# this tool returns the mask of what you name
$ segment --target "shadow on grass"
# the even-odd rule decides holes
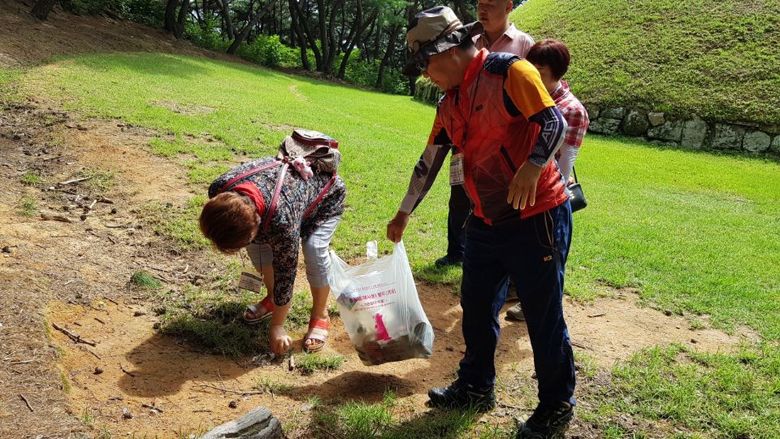
[[[421,280],[432,283],[449,286],[449,287],[453,288],[453,293],[458,296],[462,277],[462,267],[458,265],[443,267],[436,266],[433,262],[427,265],[415,267],[414,274],[415,278]]]
[[[184,309],[175,310],[163,316],[160,327],[160,333],[167,335],[172,335],[185,340],[193,349],[213,354],[219,354],[229,356],[234,358],[252,355],[268,351],[269,347],[267,336],[269,320],[253,325],[247,325],[242,318],[242,314],[245,308],[245,303],[234,301],[220,301],[196,312]]]
[[[392,415],[398,405],[395,393],[384,393],[380,401],[374,402],[366,402],[359,400],[340,401],[336,404],[326,404],[316,403],[309,430],[309,436],[317,438],[334,437],[348,439],[390,438],[394,439],[423,438],[456,438],[461,437],[468,432],[478,417],[477,412],[456,410],[446,411],[435,409],[429,410],[399,421]]]

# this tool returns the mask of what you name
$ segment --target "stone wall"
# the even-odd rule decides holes
[[[765,127],[749,123],[726,123],[705,121],[696,116],[688,120],[684,120],[672,118],[661,112],[650,112],[620,107],[614,108],[602,108],[595,106],[587,106],[591,122],[589,132],[610,135],[621,134],[627,136],[646,139],[651,143],[660,145],[677,146],[694,149],[742,151],[751,154],[769,154],[780,155],[780,127]]]
[[[758,154],[780,156],[780,124],[770,127],[749,123],[708,122],[696,116],[689,120],[683,120],[669,117],[666,113],[631,109],[622,107],[612,108],[603,108],[593,105],[586,105],[591,122],[589,132],[607,135],[622,135],[643,139],[657,145],[676,146],[693,149],[738,151],[753,155]],[[442,93],[426,79],[420,78],[417,82],[415,99],[435,104]]]

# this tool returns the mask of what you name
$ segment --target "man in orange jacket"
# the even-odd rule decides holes
[[[575,376],[572,350],[562,308],[564,274],[571,236],[571,209],[561,175],[553,159],[563,139],[566,123],[543,84],[534,66],[514,55],[475,49],[472,37],[478,30],[478,24],[463,25],[449,8],[440,6],[419,12],[409,26],[407,36],[411,59],[404,72],[411,75],[423,73],[446,93],[440,102],[428,143],[414,170],[408,190],[395,217],[388,223],[387,236],[394,242],[401,241],[411,213],[427,193],[451,147],[456,150],[450,170],[451,184],[462,184],[473,206],[472,213],[467,222],[461,293],[462,323],[466,352],[460,363],[457,380],[448,386],[429,390],[430,404],[434,407],[492,409],[495,404],[495,351],[499,334],[498,314],[505,300],[508,277],[517,284],[520,301],[525,311],[538,382],[539,405],[519,430],[518,437],[561,437],[573,415]]]

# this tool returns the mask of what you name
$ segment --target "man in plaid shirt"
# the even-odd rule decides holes
[[[545,39],[533,45],[527,55],[527,60],[533,64],[539,71],[543,84],[553,99],[558,109],[562,114],[568,125],[562,145],[555,156],[561,173],[567,185],[573,183],[574,179],[571,175],[576,158],[589,124],[589,119],[586,109],[570,90],[567,82],[561,79],[568,69],[570,58],[569,52],[565,44],[557,40]],[[507,310],[507,319],[519,321],[525,320],[520,303],[518,303]]]

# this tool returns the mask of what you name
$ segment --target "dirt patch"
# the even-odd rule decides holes
[[[215,111],[215,108],[206,106],[196,105],[185,105],[174,101],[166,100],[152,102],[155,105],[167,109],[175,113],[187,115],[202,115],[209,114]]]
[[[0,29],[9,30],[0,32],[0,67],[16,67],[34,65],[56,57],[86,53],[124,51],[144,51],[185,54],[214,57],[222,57],[222,55],[200,49],[185,41],[178,40],[160,30],[154,29],[130,22],[113,20],[105,17],[77,16],[65,13],[57,6],[44,23],[29,14],[30,6],[20,1],[10,0],[0,0]]]
[[[125,194],[135,202],[144,202],[152,200],[181,203],[194,194],[186,183],[187,179],[184,170],[169,160],[152,155],[148,151],[149,140],[157,136],[155,132],[116,121],[92,120],[77,124],[76,129],[71,128],[62,136],[67,148],[76,156],[79,164],[116,173],[120,180],[118,183]]]
[[[418,414],[425,411],[426,392],[430,387],[450,382],[462,354],[463,344],[460,327],[461,311],[458,300],[447,287],[419,285],[419,294],[437,335],[431,360],[414,360],[366,368],[358,359],[340,322],[336,318],[326,353],[343,355],[346,360],[339,371],[304,376],[288,369],[286,361],[258,366],[249,357],[238,360],[200,353],[173,338],[159,335],[153,328],[156,319],[147,315],[134,317],[138,305],[113,304],[102,301],[92,307],[52,305],[49,321],[59,322],[98,344],[93,348],[75,344],[63,334],[55,333],[54,338],[64,351],[61,364],[72,384],[70,400],[74,413],[90,413],[95,423],[115,434],[161,434],[171,436],[184,432],[198,432],[230,420],[258,405],[271,408],[291,437],[310,437],[308,426],[313,413],[308,399],[315,396],[324,402],[338,403],[348,400],[379,401],[387,390],[395,391],[403,406],[413,408]],[[631,296],[620,298],[602,298],[587,306],[566,301],[566,312],[576,352],[587,352],[601,367],[609,367],[616,361],[626,359],[639,349],[657,344],[682,343],[704,351],[726,351],[736,346],[741,338],[710,329],[690,330],[690,320],[680,316],[667,316],[656,310],[638,307]],[[531,381],[533,359],[525,325],[502,320],[502,334],[497,356],[499,375],[505,379]],[[491,424],[512,426],[511,410],[500,409],[484,418]],[[282,390],[256,394],[261,384]],[[133,419],[122,419],[124,407],[134,414]],[[96,367],[104,372],[96,376]],[[232,400],[238,407],[230,408]]]

